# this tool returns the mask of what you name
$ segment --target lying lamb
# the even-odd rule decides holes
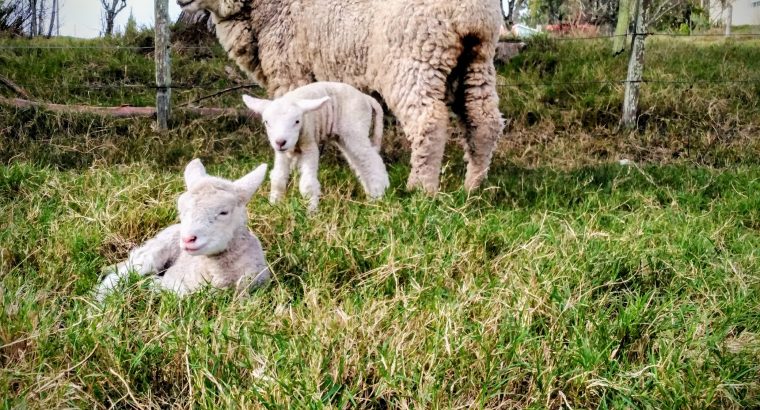
[[[130,270],[142,275],[155,274],[165,271],[162,276],[153,276],[154,282],[160,287],[183,295],[194,291],[208,283],[217,288],[230,288],[234,286],[238,293],[263,284],[269,279],[270,275],[259,240],[247,228],[247,203],[265,178],[267,165],[263,164],[250,173],[234,182],[207,175],[205,169],[200,160],[196,159],[187,164],[184,174],[187,190],[177,199],[181,222],[165,229],[139,247],[131,251],[127,260],[110,267],[110,272],[98,287],[96,294],[97,300],[102,300]]]
[[[375,99],[346,84],[326,82],[318,82],[298,88],[273,101],[254,98],[245,94],[242,98],[248,107],[262,117],[270,143],[275,152],[274,166],[270,174],[271,186],[270,200],[273,204],[281,198],[286,189],[292,162],[300,166],[301,173],[299,187],[301,194],[309,200],[309,211],[315,211],[318,205],[320,190],[318,175],[319,144],[328,140],[334,142],[341,151],[371,200],[380,198],[389,184],[388,174],[379,153],[382,139],[383,125],[383,110]],[[374,112],[374,138],[370,143],[369,134]]]

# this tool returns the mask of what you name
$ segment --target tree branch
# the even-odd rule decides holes
[[[1,83],[9,88],[15,92],[22,97],[28,99],[30,98],[30,95],[22,88],[16,84],[6,77],[1,75],[0,76],[0,83]]]
[[[117,10],[114,12],[114,16],[118,14],[126,8],[127,4],[126,5],[126,0],[122,0],[121,7]]]
[[[187,102],[179,106],[181,107],[187,107],[195,103],[211,98],[233,91],[244,88],[248,88],[256,86],[255,84],[246,84],[227,88],[222,90],[199,98],[192,101]]]
[[[129,106],[113,107],[88,106],[84,105],[67,105],[37,102],[19,98],[8,98],[0,97],[0,104],[21,109],[41,108],[56,113],[81,114],[93,114],[107,116],[117,118],[139,118],[143,117],[152,118],[156,116],[156,109],[153,107],[133,107]],[[177,110],[181,113],[187,113],[202,116],[220,116],[243,117],[251,117],[251,112],[245,109],[225,108],[185,108]]]

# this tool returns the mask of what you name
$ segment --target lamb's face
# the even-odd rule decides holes
[[[260,115],[266,128],[267,136],[272,147],[276,151],[285,152],[292,151],[297,144],[304,121],[304,115],[309,112],[314,111],[322,107],[330,98],[290,100],[291,99],[278,99],[273,101],[257,99],[244,94],[243,98],[246,105],[253,111]]]
[[[202,10],[206,10],[212,13],[219,21],[233,16],[239,13],[243,7],[243,0],[177,0],[177,3],[183,10],[191,12]]]
[[[187,191],[179,197],[178,203],[181,225],[180,248],[192,255],[215,255],[227,250],[231,241],[240,229],[246,229],[247,215],[246,206],[252,195],[264,179],[266,174],[266,164],[263,164],[251,173],[234,182],[206,175],[204,166],[196,159],[186,167],[185,176]]]

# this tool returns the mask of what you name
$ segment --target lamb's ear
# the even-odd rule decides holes
[[[262,164],[251,172],[239,179],[233,182],[234,186],[242,192],[244,196],[244,200],[247,202],[257,190],[264,180],[266,176],[267,164]]]
[[[261,115],[262,113],[271,102],[271,101],[264,99],[260,99],[247,95],[243,95],[243,100],[246,106],[250,109],[257,114]]]
[[[296,101],[296,105],[300,108],[305,112],[308,112],[316,110],[323,106],[326,102],[330,100],[330,96],[328,96],[317,99],[304,99]]]
[[[186,167],[184,173],[185,183],[188,190],[203,177],[207,176],[205,168],[200,160],[196,158],[189,163]]]

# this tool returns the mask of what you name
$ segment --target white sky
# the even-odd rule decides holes
[[[87,38],[97,37],[102,29],[101,25],[102,7],[100,0],[59,0],[61,12],[60,19],[60,35]],[[152,27],[154,22],[154,0],[126,0],[127,6],[117,17],[115,23],[115,31],[122,31],[128,19],[131,10],[139,27],[144,26]],[[180,13],[180,9],[175,0],[169,0],[169,11],[170,17],[174,22]]]

